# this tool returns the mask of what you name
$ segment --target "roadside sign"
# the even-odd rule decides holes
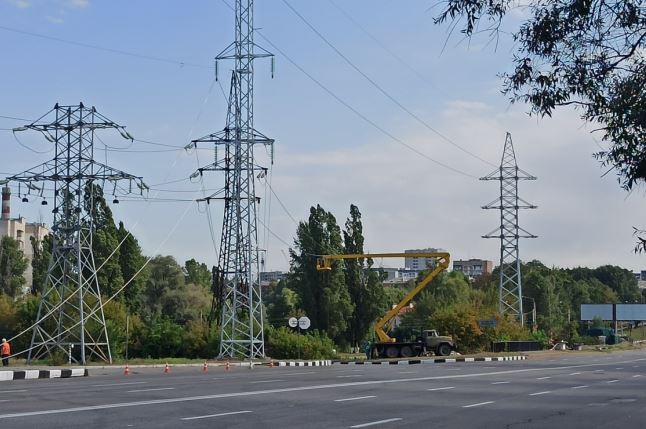
[[[301,329],[307,329],[310,327],[311,323],[310,319],[308,317],[304,316],[302,316],[302,317],[298,319],[298,325],[300,328]]]
[[[299,322],[295,317],[290,317],[288,321],[288,325],[293,328],[294,328],[298,326]]]
[[[479,320],[478,323],[480,327],[495,328],[496,326],[496,321],[495,319],[492,319],[488,320]]]

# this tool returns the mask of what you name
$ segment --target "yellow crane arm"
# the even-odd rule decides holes
[[[428,274],[394,307],[387,312],[375,325],[374,330],[380,342],[392,342],[395,340],[387,335],[383,328],[394,318],[398,315],[400,310],[411,302],[413,298],[417,295],[441,272],[449,267],[450,257],[449,253],[445,252],[421,252],[417,253],[384,253],[366,254],[324,255],[317,259],[317,270],[322,271],[327,270],[331,270],[333,261],[347,259],[387,258],[403,258],[407,257],[434,258],[438,261],[435,268]]]

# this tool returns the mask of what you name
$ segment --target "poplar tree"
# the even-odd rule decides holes
[[[318,205],[310,208],[310,214],[307,222],[300,222],[298,226],[294,249],[290,249],[291,266],[289,283],[299,295],[301,303],[301,307],[312,322],[311,329],[317,329],[327,332],[328,336],[337,342],[343,344],[347,342],[346,333],[348,326],[348,320],[352,316],[353,308],[342,268],[342,262],[335,263],[330,271],[316,271],[316,259],[318,255],[329,254],[340,254],[343,250],[341,231],[333,215]]]

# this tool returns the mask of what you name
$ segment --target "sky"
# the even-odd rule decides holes
[[[263,271],[288,270],[288,248],[293,245],[297,222],[306,220],[311,206],[318,204],[335,215],[342,226],[353,203],[361,210],[367,252],[397,252],[409,249],[433,247],[448,250],[454,260],[476,258],[499,261],[500,240],[480,238],[500,226],[499,212],[480,208],[499,197],[499,183],[477,180],[499,166],[506,132],[511,132],[519,167],[538,179],[519,182],[519,196],[539,208],[520,212],[520,226],[539,237],[520,241],[520,256],[523,261],[538,260],[552,267],[618,265],[634,271],[646,269],[644,255],[634,254],[633,227],[645,227],[646,199],[641,188],[629,194],[620,188],[615,173],[606,171],[591,155],[605,147],[599,135],[591,134],[592,126],[581,121],[576,111],[563,109],[545,120],[527,114],[527,105],[513,104],[501,92],[500,72],[510,71],[514,46],[506,32],[494,43],[486,33],[467,40],[447,25],[432,24],[439,11],[434,0],[398,2],[383,0],[264,0],[255,4],[256,43],[276,55],[274,77],[268,60],[258,59],[255,65],[255,128],[275,140],[273,165],[266,150],[257,148],[258,161],[271,168],[269,177],[256,182],[259,197],[259,247],[265,250]],[[224,178],[215,172],[194,183],[188,179],[198,166],[213,161],[213,149],[182,150],[191,140],[221,130],[225,125],[231,63],[220,63],[216,82],[213,59],[234,40],[234,19],[229,0],[154,1],[42,0],[0,0],[0,178],[18,173],[52,158],[51,145],[39,134],[10,131],[48,112],[55,104],[95,106],[99,112],[123,126],[138,140],[131,144],[115,132],[100,134],[95,159],[143,178],[151,189],[147,199],[122,197],[113,208],[115,218],[133,232],[147,255],[172,255],[181,263],[191,257],[210,266],[216,263],[223,207],[216,201],[207,206],[190,201],[221,189]],[[42,206],[38,197],[22,204],[14,187],[11,213],[51,224],[51,206]],[[510,31],[523,16],[513,12],[502,28]],[[393,266],[393,261],[375,261],[378,265]]]

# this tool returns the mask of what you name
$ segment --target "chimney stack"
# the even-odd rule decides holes
[[[9,220],[10,218],[10,200],[11,192],[9,186],[4,186],[2,189],[2,207],[1,220]]]

